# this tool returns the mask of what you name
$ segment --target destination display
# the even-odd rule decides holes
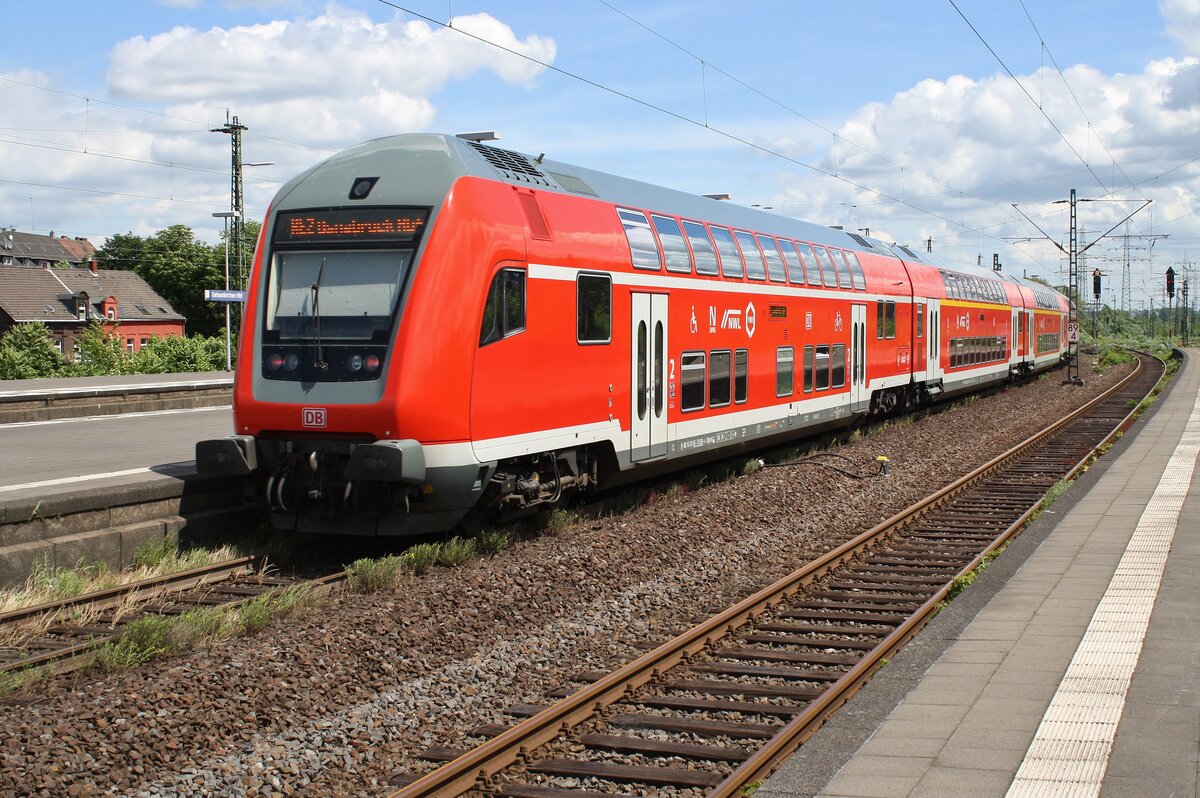
[[[387,244],[409,243],[417,239],[428,218],[429,209],[364,208],[311,211],[295,211],[279,212],[276,221],[273,239],[275,244],[302,244],[363,242]]]

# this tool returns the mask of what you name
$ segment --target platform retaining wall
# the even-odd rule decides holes
[[[245,527],[248,534],[257,529],[261,512],[257,505],[246,502],[244,479],[223,477],[215,478],[192,475],[181,478],[166,478],[100,490],[90,490],[58,494],[41,501],[16,501],[0,505],[0,587],[14,587],[24,583],[40,560],[62,568],[102,561],[114,569],[130,564],[139,546],[175,534],[183,541],[216,537],[239,525]]]

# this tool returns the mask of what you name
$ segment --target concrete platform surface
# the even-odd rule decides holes
[[[943,796],[1199,796],[1200,775],[1200,469],[1200,350],[1190,350],[1174,382],[1134,429],[1084,475],[823,728],[757,791],[758,798],[938,797]]]

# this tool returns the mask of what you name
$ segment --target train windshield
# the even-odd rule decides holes
[[[395,308],[412,261],[413,250],[375,250],[276,252],[272,260],[267,292],[266,327],[268,337],[283,341],[309,340],[319,336],[330,341],[386,342]]]

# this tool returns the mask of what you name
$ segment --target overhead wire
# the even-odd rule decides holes
[[[390,0],[377,0],[382,4],[436,26],[447,29],[542,67],[549,71],[580,82],[599,90],[693,126],[702,128],[748,148],[836,180],[865,192],[914,209],[919,212],[970,232],[997,240],[1002,240],[939,213],[910,203],[885,191],[868,186],[750,140],[731,132],[636,96],[493,41]]]

